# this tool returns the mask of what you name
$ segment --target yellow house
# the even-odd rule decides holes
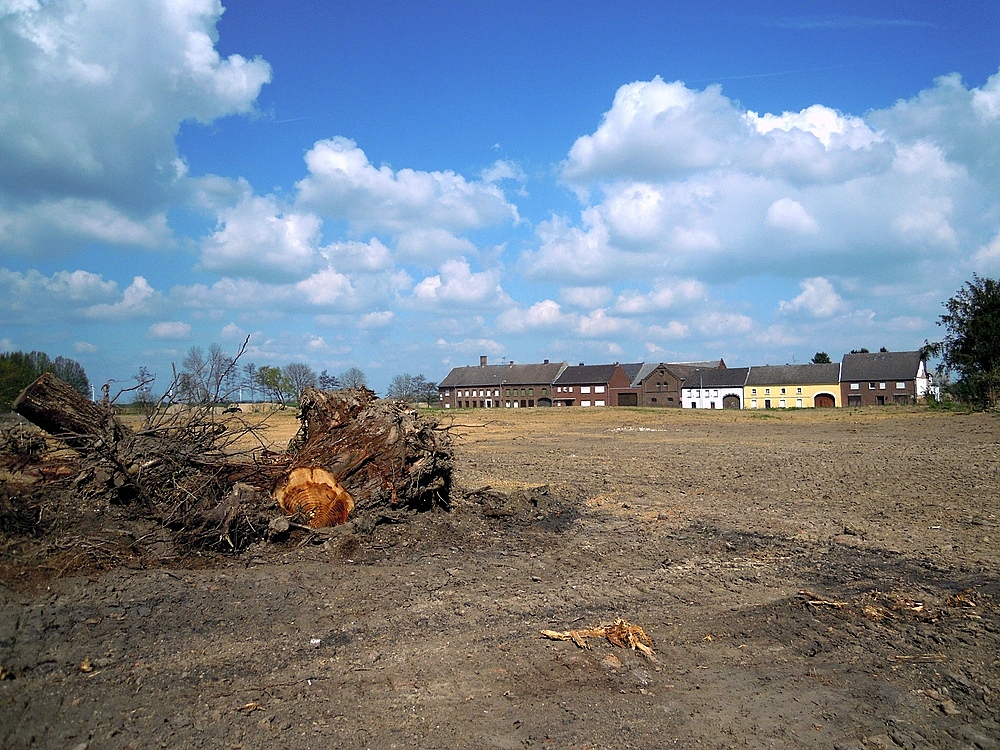
[[[744,390],[744,409],[835,407],[843,406],[840,402],[840,363],[812,364],[751,367]]]

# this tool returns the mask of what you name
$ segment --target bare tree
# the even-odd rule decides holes
[[[317,383],[317,378],[315,372],[307,365],[303,363],[291,363],[286,365],[283,371],[291,386],[291,391],[294,399],[297,401],[300,394],[307,388],[315,388]]]
[[[367,387],[367,380],[363,371],[356,367],[352,367],[340,374],[339,379],[343,388],[350,389],[358,389]]]

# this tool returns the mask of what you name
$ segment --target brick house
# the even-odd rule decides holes
[[[620,394],[624,392],[632,392],[630,379],[622,365],[617,363],[606,365],[586,365],[582,363],[578,365],[566,367],[553,382],[553,406],[618,406]]]
[[[845,354],[842,361],[840,386],[842,403],[848,406],[868,406],[892,404],[913,404],[924,400],[929,390],[929,379],[926,369],[926,364],[919,351],[888,352]]]
[[[643,363],[633,377],[631,384],[633,390],[637,393],[638,403],[633,405],[659,407],[680,407],[682,402],[682,385],[691,379],[698,370],[707,369],[725,369],[725,361],[721,359],[713,361],[680,363]]]
[[[511,362],[499,365],[489,365],[486,356],[481,356],[479,366],[455,367],[438,385],[440,405],[444,408],[514,408],[552,405],[552,383],[567,366],[567,362],[551,363],[546,359],[543,363],[519,365]]]

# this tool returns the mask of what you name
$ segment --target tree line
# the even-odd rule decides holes
[[[338,374],[330,374],[326,369],[317,374],[308,364],[294,362],[283,366],[263,365],[241,361],[247,341],[233,357],[214,342],[207,350],[193,345],[183,359],[180,370],[174,373],[169,389],[168,400],[192,404],[217,404],[264,401],[284,405],[296,404],[303,390],[312,386],[325,390],[368,388],[367,377],[361,369],[353,366]],[[437,386],[420,375],[401,374],[393,378],[386,397],[417,403],[422,401],[431,403],[437,400]],[[134,378],[137,383],[135,401],[148,405],[158,402],[164,397],[155,391],[156,377],[144,367]]]

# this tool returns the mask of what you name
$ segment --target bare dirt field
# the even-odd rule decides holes
[[[260,544],[236,556],[177,557],[161,529],[116,529],[92,519],[88,535],[49,542],[46,555],[8,529],[0,553],[0,748],[19,748],[980,748],[1000,748],[1000,417],[886,408],[775,412],[709,412],[621,409],[476,410],[451,413],[455,468],[451,511],[432,511],[367,533],[349,523],[322,544]],[[653,656],[591,636],[587,648],[540,634],[611,624],[619,617],[641,628],[653,640]]]

